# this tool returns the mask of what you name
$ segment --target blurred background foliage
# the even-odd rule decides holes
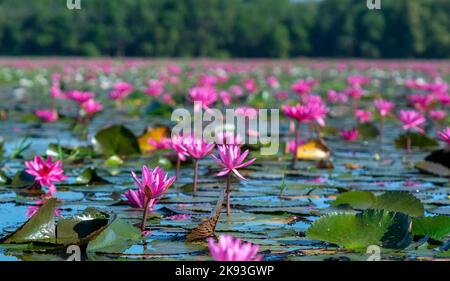
[[[450,58],[450,0],[382,0],[382,10],[369,10],[366,6],[366,0],[318,0],[314,1],[264,0],[81,0],[82,10],[69,10],[66,6],[66,0],[0,0],[0,55],[45,55],[100,56],[211,57],[291,57],[306,56],[339,57],[402,58]]]

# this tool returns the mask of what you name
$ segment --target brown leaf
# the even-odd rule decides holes
[[[209,218],[201,223],[195,228],[190,231],[187,236],[186,241],[189,242],[198,241],[213,236],[218,221],[220,217],[222,207],[225,195],[224,191],[222,191],[219,196],[215,209],[212,212]]]

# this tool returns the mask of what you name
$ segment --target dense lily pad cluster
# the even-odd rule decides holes
[[[389,62],[255,61],[231,61],[156,62],[141,60],[31,61],[5,60],[0,68],[0,155],[0,259],[67,259],[66,248],[72,244],[82,247],[83,259],[96,260],[144,259],[167,260],[323,260],[337,259],[367,260],[366,248],[374,245],[382,248],[382,259],[444,259],[449,257],[450,211],[449,93],[448,84],[450,65],[443,63]],[[170,120],[175,108],[183,108],[193,113],[234,108],[237,114],[248,119],[258,119],[258,109],[280,109],[278,144],[280,148],[275,155],[263,155],[260,151],[265,144],[240,144],[247,136],[258,136],[258,131],[246,130],[246,135],[237,135],[232,128],[216,134],[223,144],[217,145],[191,135],[169,135],[177,120]]]

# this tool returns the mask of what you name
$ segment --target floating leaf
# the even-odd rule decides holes
[[[411,138],[411,147],[426,149],[429,149],[434,148],[439,146],[439,144],[436,140],[425,135],[424,135],[417,133],[407,133],[402,135],[395,140],[395,144],[397,148],[401,148],[406,149],[407,147],[407,136],[409,135]]]
[[[130,242],[134,241],[140,238],[141,234],[139,229],[122,220],[117,218],[105,229],[101,233],[88,243],[86,251],[91,252],[103,252],[101,253],[109,252],[116,253],[121,252],[125,250],[130,246]]]
[[[24,188],[32,186],[35,182],[35,177],[25,172],[25,170],[21,170],[17,172],[12,181],[12,182],[11,186],[14,188]]]
[[[338,196],[334,202],[332,204],[333,206],[344,205],[350,205],[352,208],[357,209],[369,209],[373,207],[376,203],[376,199],[375,195],[371,192],[361,191],[356,191],[352,192],[347,192],[342,194]]]
[[[4,172],[0,170],[0,185],[3,185],[10,184],[12,181]]]
[[[349,249],[357,249],[364,250],[371,245],[376,245],[388,248],[405,248],[412,240],[409,232],[410,222],[410,218],[406,215],[401,213],[397,213],[380,210],[367,210],[359,214],[333,214],[323,216],[313,223],[307,231],[307,236],[312,239],[320,240],[342,246]]]
[[[297,158],[303,160],[321,160],[326,159],[330,157],[331,151],[322,141],[316,140],[312,140],[302,145],[297,148]]]
[[[118,156],[116,155],[112,155],[114,156],[110,156],[104,163],[105,166],[110,167],[115,167],[119,166],[123,164],[123,160]]]
[[[218,221],[220,217],[221,212],[224,199],[224,192],[221,192],[215,208],[208,219],[204,221],[198,226],[190,231],[187,236],[186,239],[187,242],[191,242],[196,241],[203,240],[213,235]]]
[[[54,213],[56,205],[56,199],[51,197],[46,203],[42,205],[36,213],[26,222],[13,233],[2,240],[0,242],[5,243],[19,243],[40,242],[55,243],[55,228]]]
[[[173,110],[173,108],[167,104],[166,103],[162,103],[158,101],[152,101],[147,108],[146,112],[148,115],[161,117],[164,118],[170,118],[172,114]]]
[[[63,218],[59,219],[57,226],[57,243],[66,245],[71,244],[85,244],[92,236],[105,228],[108,223],[110,219],[110,215],[90,207],[85,210],[80,214],[67,218]]]
[[[362,209],[360,210],[370,209],[385,210],[395,212],[401,212],[413,216],[423,216],[424,210],[423,204],[414,196],[408,192],[392,191],[386,192],[380,196],[376,196],[371,192],[353,191],[355,192],[350,192],[344,193],[337,197],[333,205],[336,206],[345,204],[350,206],[355,209]]]
[[[76,183],[79,184],[85,185],[92,184],[92,185],[99,184],[104,184],[111,183],[97,175],[96,169],[90,168],[86,168],[76,179]]]
[[[377,127],[372,123],[365,123],[358,125],[357,130],[358,128],[360,138],[364,140],[368,140],[376,138],[379,134],[380,133]]]
[[[140,150],[137,138],[129,129],[122,125],[113,125],[102,130],[97,133],[93,141],[95,149],[99,153],[107,156],[116,155],[121,155],[125,156],[128,155],[139,154]]]
[[[420,161],[415,164],[415,167],[422,172],[439,176],[445,177],[449,177],[450,175],[450,169],[440,164],[431,162],[429,161]]]
[[[438,240],[442,240],[447,237],[450,233],[450,216],[434,216],[432,217],[427,217],[414,219],[412,225],[412,233],[416,236],[424,236],[429,235],[431,239]]]
[[[151,139],[156,142],[160,141],[164,138],[166,138],[170,136],[170,132],[169,128],[165,127],[157,127],[153,129],[148,129],[146,133],[139,137],[139,146],[141,150],[141,151],[145,152],[152,151],[156,149],[157,148],[152,145],[147,142]]]

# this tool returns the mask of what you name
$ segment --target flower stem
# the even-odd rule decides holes
[[[411,139],[411,135],[409,133],[407,136],[407,152],[410,153],[411,151],[411,143],[412,143]]]
[[[231,187],[231,171],[227,176],[227,185],[226,189],[227,197],[227,216],[231,215],[230,214],[231,209],[230,204]]]
[[[198,171],[198,159],[195,159],[194,162],[194,193],[198,192],[197,191],[197,187]]]
[[[293,160],[292,164],[292,168],[296,168],[295,167],[297,160],[297,156],[298,144],[300,136],[300,121],[297,120],[296,124],[295,133],[295,142],[294,146],[295,148]]]
[[[141,224],[141,231],[142,233],[145,229],[147,217],[148,208],[151,201],[151,199],[146,196],[145,199],[145,204],[144,209],[143,216]]]
[[[176,169],[176,180],[180,179],[179,178],[179,173],[181,161],[179,156],[177,156]]]

